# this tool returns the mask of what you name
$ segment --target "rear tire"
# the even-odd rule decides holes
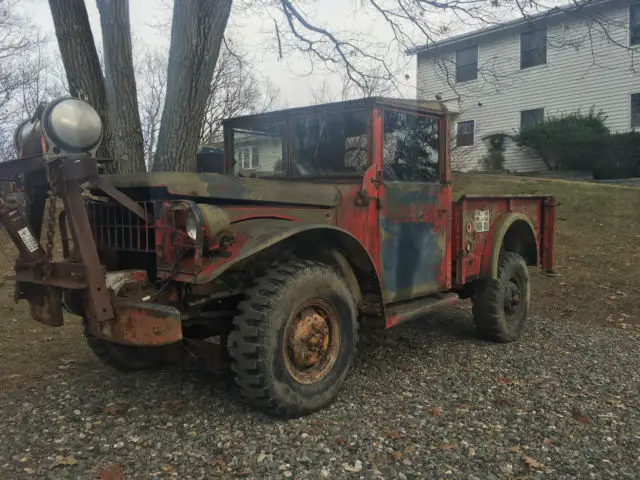
[[[84,325],[84,335],[88,345],[99,360],[103,363],[121,372],[133,372],[152,369],[160,367],[164,364],[157,351],[153,351],[153,347],[138,347],[127,345],[123,345],[101,339],[93,335],[89,332],[85,320]]]
[[[299,260],[294,260],[276,266],[258,281],[255,287],[246,292],[246,297],[238,306],[239,314],[233,320],[234,329],[229,336],[229,352],[232,359],[231,367],[244,398],[250,405],[271,415],[286,417],[299,417],[321,409],[333,402],[351,367],[355,355],[357,340],[357,321],[355,303],[343,278],[331,267],[321,263]]]
[[[497,279],[482,282],[473,300],[473,315],[476,326],[480,334],[487,339],[497,342],[513,342],[520,337],[527,324],[530,301],[530,280],[527,266],[522,256],[516,253],[507,251],[501,253],[499,258]]]

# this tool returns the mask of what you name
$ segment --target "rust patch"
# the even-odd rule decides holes
[[[164,305],[141,303],[123,303],[116,305],[117,318],[92,327],[92,333],[97,336],[106,340],[121,344],[139,346],[158,346],[176,343],[182,340],[182,327],[180,313],[177,309]]]
[[[309,301],[302,305],[289,319],[285,332],[285,337],[283,343],[283,354],[286,367],[289,373],[297,382],[305,384],[312,384],[322,379],[331,369],[337,359],[340,343],[340,329],[338,316],[333,306],[323,299],[317,298]]]

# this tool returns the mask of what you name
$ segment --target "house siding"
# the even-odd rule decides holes
[[[464,171],[481,169],[481,159],[488,154],[488,141],[481,138],[494,133],[515,134],[520,128],[520,111],[543,108],[546,116],[579,111],[586,113],[592,107],[605,113],[607,126],[614,132],[631,130],[630,95],[640,92],[640,48],[635,51],[624,47],[629,45],[629,5],[597,12],[599,23],[595,24],[587,17],[577,18],[575,14],[568,14],[547,23],[547,64],[520,70],[520,33],[527,27],[486,37],[478,43],[478,60],[479,70],[477,80],[455,84],[455,50],[467,46],[464,40],[437,52],[437,56],[430,52],[418,53],[417,79],[418,97],[431,101],[438,94],[458,113],[452,122],[475,120],[475,144],[468,147],[452,147],[452,169]],[[505,169],[522,172],[546,170],[546,165],[536,155],[518,147],[511,139],[505,141]]]

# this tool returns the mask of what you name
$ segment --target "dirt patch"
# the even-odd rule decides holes
[[[29,307],[26,301],[14,303],[14,282],[4,280],[5,276],[13,271],[13,262],[17,254],[12,242],[4,230],[0,232],[0,395],[20,386],[61,374],[87,363],[96,363],[83,338],[80,319],[67,314],[65,326],[58,328],[48,327],[32,320],[30,316]],[[54,253],[58,256],[62,253],[58,250]]]

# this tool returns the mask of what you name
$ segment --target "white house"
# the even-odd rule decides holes
[[[417,56],[417,84],[419,98],[431,100],[439,95],[453,113],[454,138],[452,148],[453,168],[457,170],[482,169],[482,158],[488,156],[488,136],[497,133],[513,134],[528,122],[536,122],[547,116],[578,111],[586,113],[593,107],[608,116],[606,123],[612,132],[640,129],[640,0],[588,0],[569,8],[557,8],[543,14],[521,18],[426,45],[412,50]],[[533,154],[519,148],[507,137],[504,144],[505,169],[514,171],[529,172],[545,170],[547,166]]]

